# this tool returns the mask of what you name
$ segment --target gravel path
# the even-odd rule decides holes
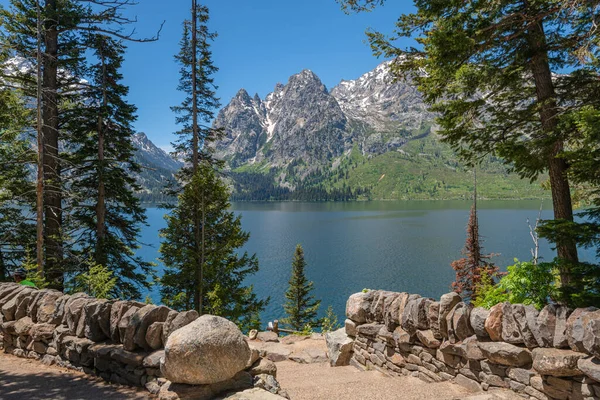
[[[362,372],[352,366],[331,368],[328,363],[310,364],[300,364],[288,361],[277,362],[277,378],[282,388],[286,390],[293,400],[312,400],[331,399],[348,400],[352,399],[387,400],[391,399],[414,400],[445,400],[468,397],[469,392],[461,386],[447,382],[426,384],[418,378],[408,377],[391,378],[377,371],[368,371]]]
[[[93,400],[114,400],[137,399],[149,399],[148,392],[107,384],[101,380],[89,377],[84,374],[54,366],[50,367],[44,365],[37,361],[19,358],[5,354],[0,349],[0,400],[44,400],[55,399],[76,400],[80,399]]]

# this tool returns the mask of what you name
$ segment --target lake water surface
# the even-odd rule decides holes
[[[260,264],[260,271],[248,280],[260,298],[271,297],[271,301],[262,316],[262,323],[283,317],[284,297],[291,271],[291,261],[297,243],[303,244],[307,263],[306,274],[314,283],[314,296],[322,300],[322,312],[331,304],[342,323],[347,297],[365,288],[406,291],[436,298],[449,291],[455,274],[449,263],[460,257],[466,236],[466,227],[471,203],[467,201],[424,201],[384,202],[325,203],[272,202],[266,203],[234,203],[231,209],[242,215],[242,227],[251,233],[250,239],[243,250],[257,254]],[[540,201],[479,201],[478,216],[484,251],[500,254],[492,260],[503,268],[513,263],[513,259],[527,260],[531,258],[530,250],[533,246],[527,223],[528,218],[534,224],[540,208]],[[143,230],[142,241],[149,244],[138,251],[146,260],[155,261],[159,245],[158,230],[165,226],[162,209],[147,208],[149,226]],[[541,244],[540,255],[549,262],[555,255],[546,242]],[[583,259],[593,261],[593,250],[582,252]],[[542,218],[552,218],[552,210],[543,210]],[[155,290],[151,295],[157,303],[161,298]],[[543,208],[550,208],[550,201],[546,200]]]

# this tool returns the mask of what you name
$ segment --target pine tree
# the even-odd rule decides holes
[[[78,274],[88,272],[87,258],[92,257],[96,265],[104,266],[115,275],[116,283],[111,294],[116,297],[127,298],[140,298],[139,286],[149,288],[152,278],[152,264],[142,260],[134,251],[139,247],[137,240],[141,227],[146,221],[145,212],[135,194],[140,188],[131,173],[140,171],[140,167],[134,160],[134,147],[131,141],[134,132],[131,125],[135,118],[135,107],[125,101],[129,89],[121,83],[122,77],[120,72],[125,48],[122,42],[103,35],[90,34],[87,47],[93,50],[96,61],[89,69],[89,81],[84,91],[84,103],[75,104],[66,114],[69,123],[65,125],[66,137],[74,150],[66,157],[67,164],[74,166],[66,171],[72,181],[68,203],[73,221],[72,236],[77,237],[77,247],[69,253],[73,267],[70,275],[75,278]]]
[[[292,265],[292,273],[289,282],[289,287],[285,294],[287,301],[283,306],[287,317],[283,318],[281,322],[290,326],[297,331],[303,330],[307,325],[314,326],[318,325],[317,314],[321,301],[316,299],[310,294],[313,289],[314,282],[308,281],[305,275],[305,271],[306,263],[304,257],[304,252],[302,247],[299,243],[296,248]]]
[[[35,157],[23,136],[22,132],[30,114],[15,91],[0,87],[0,281],[10,279],[10,270],[22,264],[29,253],[35,250],[35,239],[33,215],[33,196],[35,192],[28,173],[27,166]]]
[[[208,124],[212,121],[215,111],[219,106],[219,101],[216,96],[213,75],[218,69],[213,65],[210,43],[216,38],[216,34],[209,31],[207,24],[209,17],[208,7],[198,5],[197,0],[192,0],[191,19],[183,22],[183,34],[180,44],[180,52],[174,57],[180,66],[180,78],[178,89],[184,93],[185,97],[181,105],[172,107],[177,116],[176,121],[183,128],[175,134],[180,138],[173,145],[176,153],[184,154],[189,163],[176,174],[177,181],[168,190],[168,194],[175,196],[189,186],[201,168],[201,162],[216,166],[222,165],[211,156],[211,143],[222,134],[222,130],[212,129]],[[206,295],[204,285],[200,284],[204,279],[204,271],[207,267],[207,252],[206,213],[205,209],[193,208],[191,232],[194,250],[190,255],[195,265],[195,292],[192,297],[195,301],[194,307],[201,315],[204,311],[204,302]]]
[[[37,213],[43,221],[43,240],[38,240],[38,267],[53,288],[62,289],[64,282],[64,263],[65,251],[77,246],[73,242],[69,243],[64,235],[66,231],[65,194],[69,184],[65,179],[63,155],[61,149],[69,148],[64,136],[64,127],[67,122],[65,112],[72,105],[81,101],[81,79],[85,78],[86,69],[85,56],[87,35],[99,32],[126,40],[149,41],[157,39],[136,39],[122,33],[122,26],[136,21],[123,15],[123,9],[136,3],[126,1],[80,0],[10,0],[9,8],[0,7],[0,19],[4,22],[0,28],[0,37],[12,56],[22,60],[26,71],[4,77],[11,85],[20,87],[25,95],[39,103],[40,111],[36,124],[40,129],[41,142],[38,150],[39,170],[43,172],[41,184],[37,186],[38,193],[42,190],[38,204],[44,209]],[[40,255],[44,255],[44,260],[40,260]]]
[[[202,312],[225,317],[235,322],[244,329],[256,328],[258,324],[258,315],[269,300],[257,300],[252,286],[244,286],[244,281],[248,275],[257,273],[259,266],[256,256],[237,252],[248,240],[249,234],[241,229],[241,218],[230,211],[229,191],[208,163],[203,162],[199,166],[196,174],[179,195],[177,205],[166,215],[167,227],[161,230],[160,234],[163,239],[160,249],[161,259],[166,267],[161,283],[162,302],[178,310],[195,308],[199,304],[203,305]],[[202,215],[202,226],[205,237],[204,252],[204,267],[198,275],[197,262],[201,255],[194,240],[194,215]],[[199,294],[203,296],[202,302],[196,299]]]
[[[597,3],[574,0],[517,1],[513,0],[494,1],[436,2],[417,0],[415,13],[400,16],[397,24],[396,37],[388,38],[378,32],[368,32],[369,39],[376,54],[395,58],[392,68],[396,75],[414,79],[432,110],[439,113],[440,135],[468,160],[474,161],[483,154],[492,153],[503,158],[519,175],[534,180],[547,171],[553,200],[554,222],[547,225],[544,235],[556,244],[561,285],[566,289],[578,284],[572,270],[578,266],[577,243],[585,244],[578,235],[577,225],[573,217],[569,178],[596,183],[570,167],[577,161],[569,149],[586,136],[581,117],[585,113],[596,126],[599,120],[600,98],[596,95],[600,90],[598,54],[600,33],[596,28]],[[340,0],[346,10],[364,11],[383,4],[386,0]],[[593,150],[585,154],[579,153],[587,161],[580,164],[587,170],[598,169]],[[419,47],[401,48],[395,45],[395,39],[413,38],[419,43]],[[591,149],[599,149],[596,141]]]

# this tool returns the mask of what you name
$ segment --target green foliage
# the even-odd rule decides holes
[[[293,329],[297,331],[303,330],[307,325],[311,326],[318,326],[319,324],[316,318],[321,301],[316,299],[310,294],[313,289],[314,282],[308,281],[305,275],[305,271],[306,263],[304,257],[304,252],[302,247],[299,243],[296,248],[292,264],[292,273],[289,282],[289,287],[285,294],[287,300],[283,306],[285,312],[287,316],[279,322],[289,325]]]
[[[97,264],[91,259],[86,262],[88,269],[87,271],[76,276],[69,282],[68,291],[71,293],[84,292],[93,297],[101,299],[110,299],[115,297],[114,295],[117,288],[118,282],[117,278],[113,276],[113,271],[104,266]]]
[[[83,91],[86,100],[74,104],[64,112],[67,117],[64,136],[75,150],[64,155],[68,164],[79,166],[72,171],[68,202],[71,222],[63,228],[71,236],[78,237],[77,246],[69,251],[69,258],[63,263],[69,272],[77,274],[82,260],[92,255],[94,261],[112,271],[116,282],[115,292],[122,298],[140,298],[140,288],[149,289],[154,275],[153,264],[145,261],[134,253],[140,246],[137,239],[146,219],[145,211],[135,193],[141,189],[132,174],[141,170],[134,158],[134,148],[132,141],[136,108],[125,100],[129,90],[122,82],[121,69],[126,49],[122,42],[103,35],[89,35],[85,43],[92,51],[96,62],[89,68],[90,80]]]
[[[507,272],[496,285],[493,285],[492,277],[486,274],[477,288],[478,297],[474,303],[475,306],[489,308],[496,304],[507,301],[513,304],[518,304],[533,305],[539,309],[543,308],[550,300],[555,298],[557,293],[556,276],[557,269],[555,263],[542,263],[536,264],[532,262],[520,262],[515,258],[515,264],[507,267]]]
[[[258,315],[269,300],[258,300],[251,286],[244,286],[245,279],[258,271],[259,265],[256,256],[238,250],[248,241],[249,233],[242,231],[241,218],[230,211],[229,193],[228,189],[209,164],[202,163],[197,173],[179,196],[177,205],[165,216],[168,226],[159,232],[163,240],[160,249],[160,258],[166,267],[161,283],[161,295],[163,303],[179,310],[196,308],[196,296],[201,296],[204,313],[222,316],[235,322],[245,331],[259,326]],[[202,215],[204,244],[194,242],[194,215]],[[202,274],[200,279],[198,266],[201,262]]]
[[[326,311],[325,315],[321,320],[321,332],[324,333],[335,331],[341,327],[338,321],[337,315],[335,314],[331,305],[329,305]]]
[[[34,283],[38,289],[44,289],[48,287],[49,283],[40,272],[36,262],[28,253],[21,267],[27,271],[27,277],[26,279]]]

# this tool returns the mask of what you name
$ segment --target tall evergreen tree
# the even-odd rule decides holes
[[[306,263],[304,257],[304,252],[302,247],[299,243],[296,247],[294,257],[292,264],[292,273],[289,282],[289,287],[285,294],[287,301],[283,306],[287,317],[283,318],[281,322],[290,326],[297,331],[303,330],[306,325],[314,326],[318,324],[316,317],[321,301],[316,299],[310,294],[313,289],[314,282],[308,281],[305,275],[305,271]]]
[[[247,241],[250,235],[241,229],[241,218],[230,211],[229,192],[226,185],[216,174],[211,165],[204,162],[199,165],[197,172],[179,195],[177,204],[166,217],[167,227],[161,230],[160,234],[163,239],[160,249],[161,259],[166,267],[161,283],[162,302],[179,310],[194,308],[200,312],[222,316],[239,324],[243,329],[257,328],[259,313],[269,300],[257,300],[252,286],[244,286],[244,281],[248,275],[256,273],[259,267],[256,255],[241,254],[237,252]],[[200,277],[197,268],[198,250],[194,236],[194,215],[201,215],[205,240],[204,250],[205,258],[203,272]],[[202,302],[195,299],[199,294],[203,296]],[[203,310],[196,308],[198,304],[203,304]]]
[[[10,0],[10,8],[0,8],[0,19],[4,22],[0,28],[0,37],[12,54],[25,62],[21,64],[30,70],[7,77],[11,83],[22,88],[25,94],[33,99],[37,99],[38,89],[33,66],[40,60],[41,66],[37,75],[41,77],[41,112],[37,122],[41,129],[40,164],[43,168],[43,179],[37,190],[43,190],[43,241],[39,240],[38,245],[43,244],[44,264],[39,266],[52,287],[62,289],[64,281],[63,271],[65,250],[74,245],[65,242],[64,209],[65,188],[64,165],[60,150],[66,147],[63,129],[66,123],[65,111],[73,101],[77,103],[81,95],[81,79],[85,77],[85,62],[86,39],[89,34],[99,32],[126,40],[148,41],[156,38],[138,40],[122,33],[122,26],[135,21],[123,15],[123,9],[134,4],[130,1],[82,0]]]
[[[0,281],[9,279],[11,270],[23,263],[29,252],[34,252],[35,244],[35,238],[32,203],[35,192],[29,177],[27,166],[35,157],[23,135],[23,130],[30,114],[14,90],[0,87]]]
[[[577,285],[573,270],[579,267],[577,249],[579,238],[573,216],[569,179],[573,174],[570,147],[584,135],[580,116],[583,111],[597,123],[600,106],[600,88],[598,56],[600,33],[596,28],[599,5],[595,2],[553,0],[436,2],[416,0],[416,12],[401,16],[397,22],[396,37],[388,38],[378,32],[369,32],[368,37],[376,54],[397,58],[392,68],[399,77],[410,77],[416,81],[425,99],[439,115],[440,135],[470,161],[485,153],[494,153],[504,158],[522,176],[535,180],[541,173],[548,172],[553,202],[554,220],[543,233],[556,244],[560,277],[563,289],[572,293],[572,286]],[[347,10],[367,10],[385,3],[385,0],[339,0]],[[395,39],[412,38],[418,42],[418,47],[400,48],[395,45]],[[599,167],[590,152],[584,156],[588,161],[586,169]],[[592,182],[580,174],[578,178]]]
[[[201,162],[208,163],[216,166],[220,165],[211,155],[211,143],[219,137],[222,131],[209,126],[219,105],[219,101],[216,96],[213,75],[218,69],[213,65],[210,44],[216,37],[216,33],[210,32],[207,25],[209,18],[209,11],[207,7],[198,5],[197,0],[192,0],[191,19],[183,22],[183,34],[180,44],[180,51],[174,58],[180,66],[180,81],[177,89],[186,95],[181,105],[172,107],[177,116],[176,121],[183,128],[176,133],[178,140],[173,145],[176,153],[185,155],[187,163],[177,175],[177,181],[168,191],[170,195],[175,196],[192,181],[199,171]],[[195,267],[195,282],[203,282],[207,259],[205,210],[194,208],[192,218],[192,235],[195,251],[191,254]],[[201,314],[203,313],[205,296],[203,285],[198,284],[194,286],[194,308]]]
[[[125,101],[129,89],[121,83],[122,77],[120,72],[125,48],[122,42],[101,34],[90,34],[87,47],[93,50],[96,61],[90,68],[82,102],[74,105],[65,115],[68,122],[65,126],[66,136],[73,149],[66,159],[71,168],[65,171],[72,182],[69,188],[70,196],[68,202],[73,222],[72,235],[77,243],[77,248],[72,250],[71,255],[75,264],[70,272],[76,275],[87,272],[89,264],[87,258],[91,257],[96,264],[106,267],[116,279],[112,295],[124,298],[136,298],[140,296],[139,286],[149,287],[152,274],[152,265],[134,254],[139,246],[137,240],[141,226],[146,220],[145,212],[134,192],[141,190],[131,173],[140,171],[140,167],[134,160],[134,148],[131,141],[134,133],[131,123],[135,120],[135,107]]]

